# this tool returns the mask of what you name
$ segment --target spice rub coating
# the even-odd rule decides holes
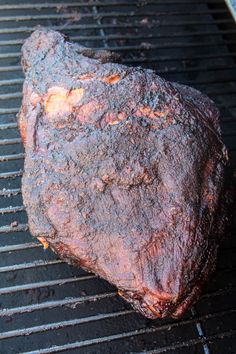
[[[105,51],[94,51],[69,42],[61,33],[39,27],[25,42],[22,49],[22,64],[25,74],[22,105],[18,118],[19,125],[26,152],[22,190],[32,235],[40,239],[45,248],[49,246],[63,259],[105,278],[119,289],[119,294],[131,303],[133,307],[149,318],[166,317],[181,317],[198,298],[215,267],[218,246],[224,235],[229,217],[228,210],[231,202],[230,166],[226,149],[221,139],[218,110],[210,99],[195,89],[166,81],[150,70],[120,65],[118,55]]]

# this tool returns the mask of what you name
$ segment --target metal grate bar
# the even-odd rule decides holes
[[[12,53],[1,53],[0,55],[0,59],[4,59],[17,58],[19,57],[21,53],[19,52],[14,52]]]
[[[63,31],[83,29],[97,29],[104,28],[102,29],[132,28],[145,28],[146,25],[139,23],[121,23],[117,24],[91,24],[69,25],[65,26],[57,25],[50,26],[50,28],[59,31],[63,30]],[[173,27],[191,25],[201,26],[204,25],[209,26],[209,21],[181,21],[182,22],[157,23],[153,22],[148,25],[148,28]],[[32,32],[36,27],[21,26],[23,27],[11,28],[0,28],[0,34],[4,34],[28,32]],[[216,24],[230,24],[234,21],[230,18],[228,19],[222,19],[213,21]]]
[[[188,48],[201,47],[224,46],[227,44],[229,45],[234,44],[236,44],[236,41],[227,40],[223,41],[221,40],[217,42],[215,41],[211,43],[203,43],[205,42],[190,43],[192,44],[181,42],[157,44],[149,44],[151,43],[145,44],[136,45],[116,46],[109,46],[109,50],[114,51],[131,51],[129,50],[136,51],[140,51],[147,50],[147,51],[155,49],[164,49],[179,48],[183,48],[187,47]],[[98,50],[104,49],[104,47],[92,47],[93,49]],[[1,55],[0,58],[1,60]]]
[[[3,233],[20,232],[25,232],[29,230],[29,228],[27,224],[20,224],[16,226],[14,226],[8,225],[0,227],[0,234]]]
[[[12,40],[6,40],[0,41],[0,46],[4,46],[15,45],[19,45],[23,44],[25,40],[23,39],[16,39]]]
[[[222,124],[230,122],[234,122],[235,121],[235,117],[225,117],[223,122],[221,122]]]
[[[219,32],[214,30],[208,31],[197,31],[197,30],[193,32],[189,31],[185,32],[184,31],[172,33],[164,33],[138,34],[134,35],[132,34],[128,35],[122,34],[108,34],[104,35],[104,39],[109,40],[121,40],[119,39],[126,40],[147,39],[173,38],[174,37],[186,37],[205,36],[209,35],[214,36],[219,36]],[[101,36],[75,36],[73,35],[69,38],[74,41],[81,40],[101,40]],[[228,30],[222,29],[220,33],[224,35],[227,34],[235,34],[236,30],[232,29]],[[1,41],[0,43],[0,44],[4,41]],[[19,43],[14,43],[17,44]]]
[[[25,155],[24,153],[18,153],[20,154],[16,154],[6,155],[0,156],[0,162],[10,161],[15,160],[23,159]]]
[[[204,331],[202,325],[200,321],[199,321],[195,324],[199,337],[204,337]],[[205,354],[210,354],[210,352],[209,348],[207,344],[203,344],[203,349]],[[195,308],[194,305],[191,309],[191,312],[194,317],[198,316],[197,315],[197,313]]]
[[[231,94],[235,94],[236,92],[235,88],[234,90],[230,89],[232,90],[219,91],[213,90],[205,90],[205,93],[210,96],[219,96],[219,95],[221,96]]]
[[[200,302],[201,300],[201,299],[213,297],[218,296],[220,296],[236,292],[236,287],[230,287],[232,286],[228,287],[230,286],[227,287],[223,289],[220,289],[213,292],[209,292],[202,295],[201,294]]]
[[[236,44],[236,41],[226,41],[228,40],[223,41],[221,40],[220,42],[206,43],[201,42],[188,44],[183,42],[177,43],[179,42],[171,43],[166,43],[155,45],[151,44],[139,45],[114,46],[107,46],[108,49],[112,51],[131,51],[129,50],[138,51],[142,51],[147,50],[147,51],[155,49],[161,49],[182,48],[207,47],[222,46]],[[3,59],[16,57],[16,58],[21,56],[21,52],[16,52],[14,53],[6,53],[0,54],[0,59]],[[103,47],[92,47],[94,46],[90,47],[95,50],[99,50],[104,49],[104,45]],[[7,96],[5,95],[0,95],[0,99],[1,97],[2,96]],[[12,80],[13,82],[14,84],[14,80]],[[20,82],[15,82],[18,83]]]
[[[0,295],[8,294],[27,290],[40,288],[59,285],[59,286],[70,283],[80,281],[96,279],[98,277],[95,275],[86,275],[88,276],[66,278],[53,280],[45,281],[30,283],[8,287],[0,288]],[[19,244],[21,245],[6,246],[0,247],[0,253],[3,253],[15,251],[42,247],[41,243],[31,242],[33,243]],[[228,294],[236,292],[236,288],[224,288],[226,289],[221,289],[214,292],[203,294],[200,300],[205,298],[209,298]]]
[[[22,69],[20,65],[13,65],[11,66],[1,66],[0,68],[0,72],[7,72],[18,71],[22,71]]]
[[[3,214],[8,214],[20,212],[25,211],[25,207],[23,205],[21,206],[16,206],[12,207],[12,206],[4,208],[0,208],[0,214],[5,215]]]
[[[102,24],[100,16],[98,16],[98,11],[96,6],[92,6],[94,7],[92,8],[94,16],[96,16],[97,20],[98,21],[96,21],[99,26],[103,25]],[[101,38],[103,42],[104,48],[108,48],[108,44],[106,40],[104,39],[105,33],[104,29],[102,28],[100,28],[99,33],[100,31]]]
[[[174,68],[160,69],[156,69],[156,72],[160,74],[160,73],[165,74],[183,73],[192,72],[207,72],[225,70],[235,69],[236,67],[234,64],[229,64],[228,66],[222,65],[218,66],[214,66],[212,65],[211,67],[207,66],[202,67],[202,66],[190,68]]]
[[[0,140],[0,145],[10,145],[17,144],[21,143],[21,139],[19,138],[12,138],[10,139],[4,139]]]
[[[0,86],[9,86],[14,85],[21,84],[25,81],[24,80],[23,78],[18,78],[20,79],[12,79],[4,80],[0,80]],[[14,52],[13,54],[15,54]]]
[[[44,246],[40,243],[32,242],[31,243],[27,243],[15,245],[5,246],[0,247],[0,253],[5,253],[9,252],[18,251],[29,249],[42,247]],[[1,289],[0,290],[0,294],[2,294],[5,292],[1,292],[9,288],[3,288]]]
[[[35,9],[56,8],[81,7],[89,7],[96,6],[100,7],[117,6],[123,6],[121,5],[130,6],[139,6],[144,4],[143,1],[129,2],[125,1],[109,2],[104,2],[98,1],[94,2],[72,2],[64,3],[60,2],[54,3],[46,3],[24,4],[10,4],[0,5],[0,10],[12,10],[31,9]],[[185,1],[157,1],[159,2],[148,0],[148,4],[162,5],[171,4],[177,5],[178,4],[184,4],[189,5],[189,1],[185,0]],[[191,4],[201,4],[211,3],[209,4],[221,3],[221,0],[196,0],[191,2]]]
[[[19,177],[22,176],[22,170],[18,170],[20,171],[14,171],[10,172],[0,173],[0,179],[13,178]],[[1,232],[1,227],[0,229],[0,234]]]
[[[222,134],[223,137],[236,136],[236,132],[234,129],[233,131]]]
[[[0,109],[0,115],[5,114],[11,114],[18,113],[19,109],[20,108],[14,107],[16,108],[8,108]],[[17,123],[6,123],[9,124],[15,124],[15,127],[17,127]],[[2,125],[5,126],[5,124]]]
[[[226,70],[235,69],[236,65],[228,64],[230,65],[210,66],[212,67],[206,66],[200,66],[192,68],[174,68],[160,69],[156,69],[156,72],[160,74],[160,73],[165,74],[181,73],[194,72],[218,71],[222,70]],[[4,109],[0,109],[0,114],[18,113],[19,109],[19,108],[15,107],[17,108]],[[15,69],[17,71],[22,70],[20,66],[16,66]],[[133,63],[137,62],[137,60],[131,59],[132,60],[128,59],[132,63],[133,61]],[[150,61],[158,62],[155,58]],[[127,60],[123,59],[123,63],[128,62]],[[0,67],[0,72],[2,68],[9,68],[7,67]],[[184,60],[184,58],[180,58],[180,60]]]
[[[108,292],[110,293],[105,293],[99,294],[80,297],[74,298],[67,298],[60,300],[49,301],[47,302],[36,304],[18,307],[0,310],[0,317],[11,316],[16,314],[31,313],[35,311],[41,310],[44,309],[50,309],[58,307],[68,306],[72,305],[75,306],[78,304],[89,302],[92,302],[103,299],[116,296],[118,292]]]
[[[13,129],[17,128],[17,123],[3,123],[5,124],[0,124],[0,130]]]
[[[181,57],[171,56],[167,56],[155,57],[157,56],[147,58],[143,58],[139,57],[135,58],[127,58],[123,60],[123,63],[136,63],[141,62],[139,63],[150,62],[172,61],[197,60],[206,59],[231,57],[235,57],[236,56],[236,52],[231,52],[233,53],[227,53],[211,54],[203,55],[187,56]],[[4,67],[0,67],[0,71],[15,71],[22,70],[20,66],[10,66],[12,67],[2,66]],[[181,72],[190,71],[200,71],[202,67],[197,67],[199,68],[189,68],[194,70],[188,70],[188,68],[184,69],[181,69]],[[210,69],[206,68],[202,70],[208,71],[209,70],[215,70],[214,66]],[[170,72],[170,70],[167,70],[163,72]]]
[[[217,273],[220,274],[228,273],[236,271],[236,267],[235,266],[231,266],[227,265],[229,266],[219,268],[217,269]]]
[[[236,77],[234,78],[233,72],[230,76],[230,78],[224,77],[217,78],[215,77],[205,79],[197,80],[191,80],[187,81],[183,80],[183,83],[186,85],[196,85],[194,86],[205,85],[224,83],[231,83],[235,81],[236,79]],[[236,69],[236,65],[234,68]]]
[[[75,19],[76,14],[72,12],[72,13],[65,14],[67,13],[50,14],[46,14],[42,15],[41,14],[37,15],[25,15],[5,16],[1,16],[0,18],[0,22],[17,21],[22,21],[41,20],[50,20],[57,19],[55,20],[68,19]],[[94,15],[90,14],[82,13],[84,14],[80,14],[80,18],[87,17],[94,17],[92,16]]]
[[[46,332],[52,330],[56,330],[64,328],[78,325],[97,321],[101,321],[107,319],[116,318],[120,316],[125,316],[134,313],[134,310],[123,310],[125,311],[121,311],[110,313],[100,314],[83,318],[64,321],[53,323],[46,324],[38,326],[21,329],[14,330],[3,333],[0,333],[0,340],[3,339],[7,339],[9,338],[30,335],[32,334]]]
[[[9,225],[0,227],[0,234],[3,233],[20,232],[25,232],[29,230],[29,228],[27,224],[20,224],[16,226],[11,226]]]
[[[189,31],[187,32],[177,32],[169,34],[161,34],[163,33],[158,34],[154,34],[130,35],[128,36],[120,34],[114,35],[105,34],[103,37],[105,40],[118,40],[122,39],[124,40],[128,40],[149,39],[171,38],[176,37],[174,38],[182,37],[205,36],[209,35],[214,36],[219,36],[219,31],[215,31],[211,30],[213,31],[207,31],[193,32]],[[69,37],[71,41],[102,41],[103,39],[99,36],[95,35],[91,36],[82,36],[84,35],[78,36],[73,36],[73,35]],[[14,40],[6,40],[0,41],[0,46],[19,45],[23,44],[25,40],[23,39],[18,39]],[[228,34],[235,34],[236,30],[225,30],[221,29],[221,34],[225,35]]]
[[[104,319],[127,315],[127,314],[131,314],[135,312],[134,310],[124,310],[126,311],[121,311],[109,314],[104,314],[92,316],[86,318],[76,319],[72,320],[46,324],[38,326],[10,331],[6,332],[0,334],[0,339],[5,339],[13,337],[29,335],[42,332],[64,328],[70,326],[79,325],[81,324]],[[236,311],[229,310],[219,313],[213,314],[211,318],[228,315]],[[191,320],[183,321],[188,324],[195,323],[197,319],[191,319]],[[158,330],[165,330],[168,325],[159,326]],[[182,323],[179,323],[176,325],[182,326]],[[171,324],[170,325],[171,327],[175,327]],[[186,323],[183,323],[185,325]]]
[[[16,93],[1,94],[0,95],[0,100],[12,99],[17,98],[21,98],[22,96],[22,92],[14,92]],[[0,58],[1,60],[1,56]]]
[[[62,279],[52,280],[26,284],[9,287],[3,288],[0,289],[0,295],[7,294],[15,293],[18,292],[32,289],[36,289],[46,287],[59,285],[60,286],[62,285],[76,282],[89,280],[98,278],[94,275],[85,275],[87,276],[74,277]]]
[[[99,344],[116,340],[121,339],[127,338],[144,334],[149,334],[161,331],[162,330],[168,330],[185,325],[193,323],[197,320],[208,319],[208,315],[198,317],[200,318],[187,320],[177,323],[172,323],[157,327],[153,328],[144,328],[133,331],[95,338],[87,340],[70,343],[63,345],[53,346],[49,348],[46,348],[35,351],[25,352],[21,354],[49,354],[67,350],[80,348],[85,347],[92,345]],[[192,339],[188,341],[179,343],[181,345],[188,343],[188,346],[193,345],[197,343],[201,343],[209,341],[210,336],[202,338]],[[157,349],[157,353],[162,353],[170,349],[177,349],[176,344],[169,346],[161,347],[163,348]],[[234,335],[236,333],[236,329],[231,331],[223,333],[217,334],[210,337],[218,338],[222,337],[226,333],[230,336]],[[221,316],[223,312],[218,312],[220,313],[210,315],[209,314],[210,318]],[[231,310],[227,311],[223,311],[228,315],[231,311]],[[153,351],[148,352],[146,351],[142,354],[150,353],[154,353]]]
[[[45,309],[50,309],[52,308],[59,307],[67,305],[72,305],[82,303],[89,301],[93,301],[109,297],[113,297],[117,295],[117,292],[110,292],[108,293],[95,295],[76,298],[59,300],[46,302],[40,304],[36,304],[18,307],[15,308],[5,309],[0,310],[0,317],[2,317],[9,316],[17,314],[29,313],[40,310]],[[236,291],[236,287],[235,289],[227,289],[227,292],[222,290],[218,291],[209,294],[205,294],[201,297],[205,297],[218,296],[226,294],[232,291],[232,290]],[[202,318],[198,318],[198,320],[202,320]],[[50,286],[50,280],[48,283],[49,283]]]
[[[60,264],[64,264],[65,262],[61,260],[52,260],[48,261],[42,260],[38,260],[33,262],[28,263],[16,264],[10,266],[6,266],[0,267],[0,273],[9,272],[19,270],[24,270],[28,269],[41,267],[53,265]]]
[[[5,196],[3,197],[7,196],[9,197],[11,196],[15,196],[19,194],[21,194],[21,190],[20,188],[17,188],[13,189],[6,189],[0,190],[0,196]]]
[[[227,103],[219,103],[217,104],[218,108],[234,108],[236,105],[236,103],[234,102],[229,103],[225,102]],[[234,112],[232,112],[230,113],[234,115]]]
[[[45,20],[62,19],[66,19],[70,18],[75,19],[77,14],[73,13],[69,13],[65,14],[61,13],[62,14],[28,15],[2,16],[0,18],[0,22],[17,21]],[[112,18],[119,17],[128,17],[132,18],[137,17],[145,17],[156,16],[154,12],[147,11],[143,11],[140,13],[135,13],[134,11],[130,12],[120,12],[114,11],[116,12],[111,12],[89,13],[80,13],[80,18],[97,18],[97,17],[101,18],[112,17]],[[185,16],[185,15],[189,16],[189,11],[171,11],[173,12],[159,11],[158,16]],[[228,10],[224,8],[222,9],[211,9],[210,14],[228,14]],[[191,14],[195,16],[201,15],[205,15],[209,16],[209,10],[198,10]]]
[[[229,57],[234,57],[236,56],[236,52],[231,52],[233,53],[224,53],[214,54],[198,55],[192,56],[194,55],[181,57],[169,56],[165,56],[157,57],[157,56],[146,58],[140,58],[142,57],[134,58],[128,58],[123,60],[123,62],[127,63],[146,62],[175,61],[191,60],[204,59],[222,58]],[[200,68],[198,68],[198,71],[200,71]]]
[[[208,336],[195,339],[190,339],[192,340],[182,342],[178,342],[172,345],[149,351],[142,352],[136,354],[158,354],[166,352],[172,350],[180,349],[181,348],[191,347],[197,344],[202,344],[209,343],[216,340],[222,340],[222,338],[231,337],[235,335],[236,334],[236,330],[230,330],[232,331],[223,332]],[[41,351],[38,353],[42,353]]]

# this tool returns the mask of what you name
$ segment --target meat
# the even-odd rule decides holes
[[[24,202],[28,215],[30,230],[47,248],[48,244],[62,259],[96,274],[118,287],[119,293],[136,309],[149,318],[171,316],[175,318],[181,317],[198,298],[215,267],[218,246],[226,231],[231,200],[230,166],[226,149],[221,139],[218,110],[210,99],[193,88],[166,81],[158,76],[151,70],[126,66],[118,63],[119,57],[106,51],[96,51],[68,42],[63,35],[55,31],[38,28],[22,46],[22,63],[26,78],[24,83],[22,107],[18,116],[19,125],[26,152],[22,189]]]

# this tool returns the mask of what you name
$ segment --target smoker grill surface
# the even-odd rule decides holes
[[[55,28],[70,36],[72,40],[93,48],[110,48],[123,56],[124,63],[152,68],[165,78],[194,86],[209,95],[217,104],[221,111],[221,125],[225,142],[235,160],[236,156],[236,89],[236,50],[236,27],[224,1],[189,0],[117,1],[107,0],[103,1],[66,2],[66,6],[58,2],[14,2],[0,4],[0,193],[0,251],[1,255],[0,262],[0,353],[152,353],[236,353],[235,262],[235,241],[231,236],[221,248],[216,275],[199,302],[181,321],[167,320],[148,320],[134,312],[116,293],[116,289],[93,275],[65,264],[49,251],[44,251],[41,244],[35,243],[28,231],[26,215],[22,203],[20,187],[24,154],[16,125],[15,116],[20,106],[23,77],[21,70],[19,52],[23,41],[37,24]]]

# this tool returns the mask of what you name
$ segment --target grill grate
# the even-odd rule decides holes
[[[134,312],[117,294],[113,286],[93,275],[65,264],[49,251],[44,251],[42,245],[33,241],[28,231],[27,220],[20,190],[24,154],[15,119],[21,102],[23,77],[20,64],[20,46],[37,24],[59,29],[73,40],[94,48],[108,48],[120,53],[127,64],[152,68],[167,79],[191,85],[208,94],[221,109],[223,137],[232,155],[236,160],[236,61],[236,27],[223,0],[155,0],[123,1],[119,0],[54,2],[41,1],[36,4],[21,0],[14,4],[5,0],[0,6],[0,206],[0,343],[0,353],[102,353],[208,353],[236,353],[235,326],[236,311],[235,304],[236,285],[235,280],[236,267],[235,258],[236,243],[234,239],[228,239],[221,249],[216,275],[198,304],[180,322],[168,319],[151,321]]]

